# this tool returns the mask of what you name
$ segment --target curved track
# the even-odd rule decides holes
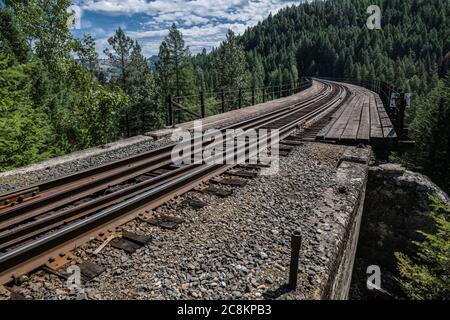
[[[10,202],[4,200],[3,205],[0,209],[0,283],[5,283],[44,264],[51,258],[75,248],[100,234],[110,233],[114,228],[135,218],[139,215],[157,207],[171,199],[192,189],[200,183],[224,172],[239,163],[243,163],[252,147],[251,143],[246,143],[246,148],[238,150],[237,161],[235,165],[209,164],[196,164],[177,166],[172,163],[171,152],[175,145],[171,145],[97,168],[85,171],[23,190],[2,198],[15,200]],[[322,87],[317,94],[305,98],[299,102],[253,118],[249,120],[242,121],[221,129],[279,129],[280,133],[279,141],[285,139],[294,131],[307,122],[316,121],[338,108],[350,95],[347,88],[339,84],[320,80],[318,84]],[[201,142],[202,149],[212,143]]]

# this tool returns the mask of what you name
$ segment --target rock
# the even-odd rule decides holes
[[[332,145],[306,144],[293,149],[289,157],[281,159],[280,172],[274,176],[258,176],[242,188],[220,187],[226,190],[233,190],[233,195],[226,198],[219,198],[213,194],[200,192],[189,192],[154,210],[154,214],[166,214],[182,218],[185,222],[175,230],[165,230],[138,220],[131,221],[122,228],[141,234],[152,234],[152,243],[130,256],[107,247],[96,257],[88,254],[95,246],[84,245],[76,251],[78,256],[104,265],[107,269],[103,274],[89,284],[88,299],[207,299],[260,299],[263,290],[280,286],[286,279],[290,253],[290,242],[292,231],[301,228],[306,253],[311,257],[302,259],[302,265],[322,267],[334,259],[343,238],[339,238],[348,222],[347,210],[353,205],[355,185],[350,185],[348,180],[337,183],[336,165],[340,154],[348,147]],[[179,205],[185,200],[195,197],[208,205],[196,211],[189,206]],[[35,298],[55,298],[57,291],[38,289],[30,293]],[[314,285],[311,289],[302,287],[295,299],[301,294],[311,299],[311,290],[319,290]],[[347,187],[346,195],[339,195],[337,191],[340,186]],[[67,293],[60,295],[73,300],[77,295]],[[57,288],[56,281],[43,279]],[[24,287],[35,280],[33,274]],[[323,262],[320,255],[327,255],[329,259]],[[324,230],[320,235],[316,229]]]
[[[404,173],[406,169],[402,166],[398,164],[388,163],[384,164],[382,164],[378,166],[383,172],[384,174],[395,175],[400,175]]]
[[[187,283],[185,283],[181,285],[181,289],[183,290],[187,290],[189,288],[189,284]]]

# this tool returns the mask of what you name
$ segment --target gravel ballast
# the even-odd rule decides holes
[[[153,150],[167,145],[173,143],[170,139],[171,134],[177,128],[167,128],[160,130],[146,133],[145,135],[141,135],[121,140],[104,145],[76,152],[28,166],[1,173],[0,174],[0,195],[26,188],[48,181],[100,166],[129,157]],[[221,128],[237,122],[250,119],[258,115],[261,115],[298,102],[308,96],[319,92],[323,85],[313,80],[313,86],[297,94],[237,110],[233,110],[225,113],[212,116],[202,119],[203,128]],[[189,122],[177,125],[177,127],[192,130],[195,122]]]
[[[95,262],[105,267],[106,271],[90,282],[83,284],[82,290],[70,290],[60,278],[40,270],[19,280],[13,290],[29,298],[40,299],[259,299],[266,298],[268,292],[276,291],[286,283],[289,271],[290,251],[290,237],[293,231],[300,229],[303,237],[300,259],[298,290],[278,297],[282,299],[319,299],[324,297],[332,281],[352,218],[352,213],[359,200],[358,195],[365,181],[366,164],[357,164],[358,177],[351,179],[342,178],[337,167],[343,154],[357,148],[325,144],[307,143],[294,149],[288,157],[281,158],[280,172],[273,176],[259,176],[241,188],[232,188],[234,194],[224,199],[208,193],[192,191],[182,197],[201,199],[207,206],[197,210],[178,201],[172,201],[160,208],[160,212],[183,218],[185,222],[175,230],[167,230],[136,220],[124,225],[122,229],[141,234],[151,235],[152,241],[131,255],[107,245],[98,255],[91,254],[101,243],[94,240],[75,251],[80,261],[87,260]]]
[[[132,138],[122,140],[98,147],[76,152],[63,156],[44,161],[40,163],[2,173],[0,173],[0,195],[48,181],[100,166],[132,156],[153,150],[167,145],[174,142],[168,137],[157,140],[146,136],[137,136]]]

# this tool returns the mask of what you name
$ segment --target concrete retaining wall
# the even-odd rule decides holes
[[[336,269],[334,275],[331,273],[329,288],[324,298],[336,300],[344,300],[348,298],[352,278],[352,274],[358,242],[360,228],[363,212],[364,203],[366,192],[366,187],[368,175],[368,164],[370,153],[369,149],[349,149],[342,158],[337,173],[338,179],[344,182],[351,182],[356,188],[354,189],[355,193],[351,195],[354,199],[353,206],[353,210],[351,210],[350,223],[348,224],[340,255],[340,261],[336,261]]]

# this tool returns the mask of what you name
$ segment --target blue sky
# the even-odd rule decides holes
[[[102,52],[107,44],[107,40],[119,26],[123,28],[127,34],[141,43],[145,55],[150,56],[158,53],[158,48],[170,25],[175,22],[183,34],[186,42],[193,53],[200,52],[204,47],[208,50],[217,45],[224,39],[227,29],[231,29],[238,33],[242,33],[247,27],[255,25],[259,21],[267,17],[271,12],[275,13],[281,8],[301,3],[301,0],[294,1],[290,0],[158,0],[73,0],[73,4],[81,16],[78,28],[72,29],[74,35],[79,38],[85,33],[89,33],[96,39],[98,52]]]

